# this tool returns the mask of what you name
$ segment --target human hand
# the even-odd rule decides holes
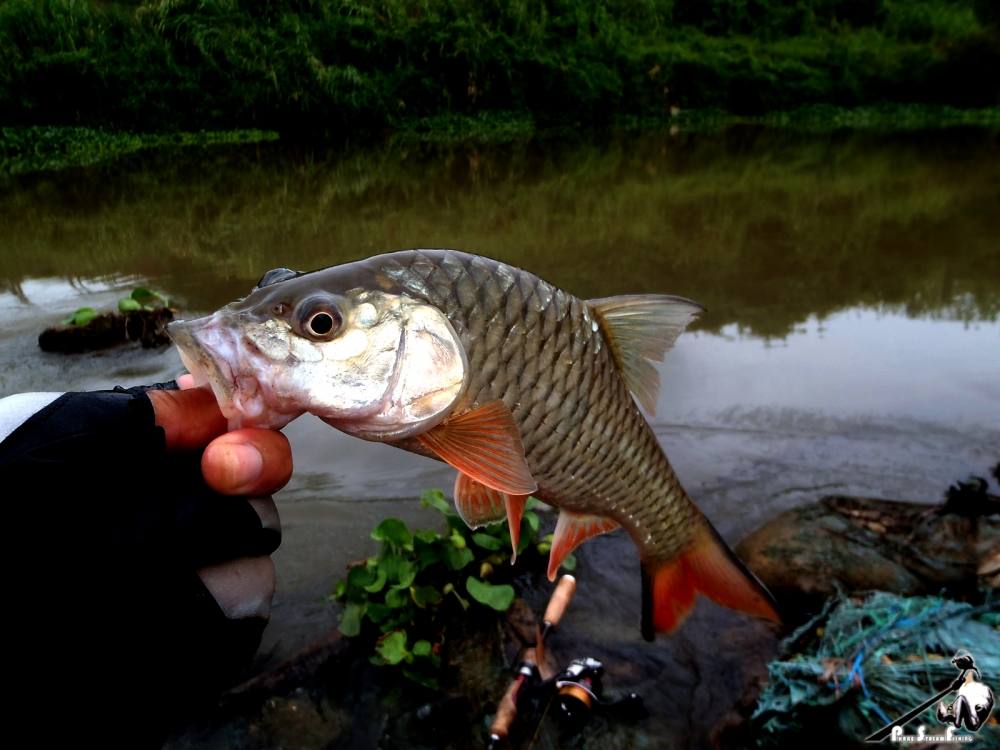
[[[272,500],[263,496],[286,483],[292,468],[289,444],[280,433],[262,430],[226,431],[226,423],[209,391],[189,387],[179,392],[140,388],[127,391],[26,395],[0,401],[0,415],[9,427],[0,433],[0,474],[4,489],[7,536],[2,547],[16,648],[7,665],[9,678],[20,688],[10,710],[24,721],[35,714],[46,739],[73,744],[97,736],[104,746],[140,747],[157,743],[169,726],[212,699],[244,669],[258,647],[274,590],[274,569],[269,556],[280,542],[280,526]],[[53,722],[40,696],[69,689],[59,706],[60,722]]]
[[[262,528],[272,530],[280,537],[280,522],[274,502],[267,496],[284,486],[292,473],[292,456],[287,438],[278,431],[250,428],[226,432],[227,421],[219,410],[213,394],[207,388],[195,388],[191,375],[183,375],[176,381],[180,390],[151,390],[147,392],[154,409],[156,424],[164,430],[167,450],[177,452],[202,450],[201,471],[206,484],[219,494],[245,496],[260,518]],[[267,619],[275,589],[275,571],[270,555],[256,555],[200,568],[197,574],[229,618],[252,616]]]

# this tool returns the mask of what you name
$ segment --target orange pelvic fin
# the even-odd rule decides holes
[[[503,521],[506,517],[505,499],[507,495],[484,485],[463,473],[459,472],[454,485],[454,499],[457,512],[464,522],[472,529],[486,525]]]
[[[519,543],[521,519],[528,499],[528,495],[505,495],[505,504],[508,523],[512,546],[511,564],[513,564],[516,560]]]
[[[471,529],[507,520],[513,549],[511,563],[515,561],[519,542],[521,518],[527,501],[527,495],[512,495],[487,487],[459,471],[454,488],[455,505],[459,515]]]
[[[420,443],[428,450],[472,479],[492,489],[512,495],[530,495],[538,488],[527,464],[519,431],[507,406],[501,401],[494,401],[451,419],[418,436]]]
[[[561,510],[557,521],[550,553],[548,569],[548,577],[550,581],[554,581],[559,568],[567,556],[577,547],[585,541],[595,536],[613,531],[619,527],[618,523],[611,519],[593,515],[579,514]]]
[[[672,632],[681,624],[693,608],[696,594],[700,593],[722,605],[775,622],[780,622],[775,603],[769,592],[732,552],[711,526],[706,521],[685,552],[665,564],[643,563],[643,594],[642,635],[647,640],[652,641],[656,632]]]

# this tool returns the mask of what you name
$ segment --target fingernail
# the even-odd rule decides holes
[[[246,443],[244,444],[233,444],[226,447],[222,457],[222,464],[220,468],[226,480],[226,484],[236,491],[252,485],[259,479],[263,471],[263,457],[259,450],[252,444]]]

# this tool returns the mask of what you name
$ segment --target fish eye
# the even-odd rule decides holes
[[[301,275],[301,273],[287,268],[276,268],[266,272],[255,285],[254,290],[266,287]]]
[[[322,341],[331,340],[340,332],[343,316],[332,298],[326,295],[319,295],[303,301],[297,305],[295,314],[292,318],[293,327],[299,335],[313,340]]]
[[[316,337],[324,337],[331,333],[337,324],[332,314],[328,312],[322,311],[313,314],[306,324],[306,329]]]

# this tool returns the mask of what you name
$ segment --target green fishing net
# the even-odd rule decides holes
[[[983,680],[1000,698],[1000,610],[996,601],[977,606],[936,597],[902,597],[880,591],[863,600],[840,597],[831,600],[822,613],[789,636],[783,643],[784,657],[769,664],[769,680],[752,718],[753,733],[760,747],[783,747],[811,737],[814,746],[863,744],[865,738],[947,687],[959,674],[951,659],[960,649],[972,653]],[[1000,747],[1000,726],[996,725],[998,706],[989,724],[978,731],[971,746],[978,750]],[[905,730],[912,735],[921,723],[933,734],[944,733],[931,707],[909,724]]]

